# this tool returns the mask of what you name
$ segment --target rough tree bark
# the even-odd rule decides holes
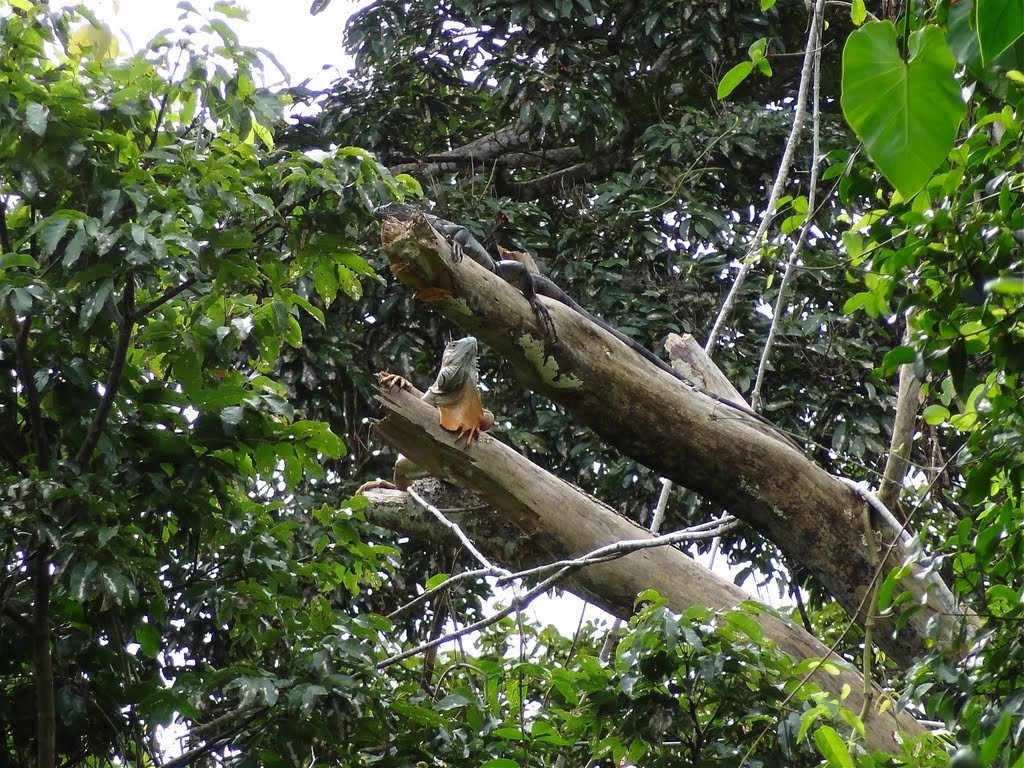
[[[506,547],[498,536],[484,534],[473,542],[499,565],[521,567],[529,560],[550,561],[579,556],[602,546],[621,541],[650,539],[653,535],[605,505],[549,473],[495,439],[485,435],[469,447],[439,427],[436,410],[420,400],[417,393],[397,390],[381,393],[379,399],[387,410],[384,418],[375,424],[375,430],[385,441],[436,476],[467,489],[525,534],[533,549],[530,557],[522,557],[522,546]],[[672,546],[640,550],[613,561],[586,566],[567,578],[565,587],[616,616],[627,618],[632,614],[636,595],[645,589],[656,589],[675,612],[697,605],[724,610],[750,599],[743,590],[705,568]],[[925,730],[915,719],[890,707],[880,715],[877,698],[864,723],[870,747],[892,753],[899,752],[895,734],[902,738],[918,736]],[[828,657],[829,649],[810,634],[766,610],[757,616],[767,639],[797,659]],[[863,703],[863,682],[858,672],[838,659],[833,659],[838,674],[817,670],[807,682],[839,700],[846,686],[850,692],[843,704],[858,713]],[[399,502],[395,491],[368,491],[371,507],[381,508],[384,515]],[[488,522],[473,523],[471,519],[495,514],[491,510],[461,515],[461,525],[488,529]],[[512,551],[521,553],[514,565],[507,558]],[[369,513],[370,519],[381,520],[380,514]],[[438,529],[436,536],[448,535]]]
[[[549,397],[619,450],[666,477],[707,497],[762,532],[788,556],[812,572],[851,616],[863,622],[863,604],[874,577],[874,568],[862,527],[863,500],[792,447],[766,433],[764,424],[685,385],[647,362],[614,337],[560,303],[546,302],[558,332],[558,341],[549,340],[527,302],[517,290],[467,258],[454,264],[449,246],[421,217],[409,224],[387,219],[382,225],[382,241],[394,272],[416,295],[499,353],[523,385]],[[912,615],[898,627],[895,615],[876,618],[877,642],[891,658],[906,667],[931,650],[934,637],[940,649],[955,651],[955,606],[943,604],[915,569],[897,587],[914,595]],[[883,566],[886,571],[906,560],[909,553],[898,543]],[[894,535],[883,522],[876,521],[886,546]],[[931,621],[939,622],[940,633],[928,628]]]

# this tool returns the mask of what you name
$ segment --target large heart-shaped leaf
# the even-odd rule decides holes
[[[1024,34],[1024,0],[977,0],[975,21],[983,62],[987,64],[993,61],[1004,51]]]
[[[895,28],[890,22],[873,22],[850,34],[844,49],[841,104],[846,119],[883,175],[907,198],[920,190],[951,150],[958,127],[965,113],[965,106],[953,76],[955,61],[942,33],[937,27],[929,26],[913,33],[909,41],[910,60],[906,62],[900,57]]]

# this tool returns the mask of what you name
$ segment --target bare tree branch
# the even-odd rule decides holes
[[[267,707],[259,705],[230,712],[206,724],[193,726],[192,733],[198,738],[204,739],[206,743],[162,764],[159,768],[181,768],[192,765],[211,752],[224,746],[253,722],[258,717],[267,711]],[[215,731],[215,735],[204,735]]]
[[[711,352],[723,325],[735,304],[745,277],[761,253],[765,234],[776,213],[778,201],[788,178],[790,168],[806,113],[807,97],[815,51],[818,47],[820,20],[823,16],[824,0],[816,0],[808,33],[808,37],[799,84],[792,124],[766,208],[758,228],[751,241],[750,246],[712,327],[705,344],[705,351]]]
[[[799,258],[813,225],[820,165],[819,161],[820,143],[820,87],[821,47],[816,45],[812,59],[813,77],[812,110],[812,147],[807,199],[807,217],[789,256],[773,310],[772,320],[759,363],[754,386],[751,396],[751,405],[755,411],[761,411],[761,390],[770,359],[778,327],[785,310],[789,287],[796,273]],[[823,21],[823,14],[816,12],[812,17],[811,23],[819,26],[814,41],[820,40]]]
[[[896,413],[894,419],[889,451],[878,494],[880,501],[889,509],[899,514],[899,496],[903,479],[909,464],[914,431],[920,402],[921,382],[915,375],[912,364],[904,364],[900,368]]]
[[[610,148],[609,151],[599,153],[596,157],[538,178],[520,182],[505,183],[499,191],[517,200],[532,200],[560,193],[594,179],[606,176],[613,172],[628,169],[632,164],[632,156],[627,150]]]
[[[580,147],[570,146],[534,151],[503,151],[492,154],[466,152],[464,147],[446,153],[415,158],[398,158],[388,169],[393,174],[406,173],[414,175],[435,176],[448,172],[458,171],[468,167],[494,167],[512,169],[555,167],[578,163],[584,159]]]

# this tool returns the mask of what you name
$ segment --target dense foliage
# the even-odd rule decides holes
[[[385,279],[368,211],[419,186],[441,211],[489,241],[528,249],[577,301],[650,347],[672,330],[705,338],[758,227],[793,117],[808,18],[804,2],[596,2],[592,0],[427,3],[381,0],[356,14],[345,36],[357,69],[324,94],[270,94],[258,84],[263,58],[237,44],[229,5],[157,39],[139,56],[119,57],[96,19],[27,0],[8,0],[0,15],[0,766],[237,764],[550,765],[567,762],[776,766],[882,764],[857,746],[859,718],[798,682],[808,666],[771,648],[746,610],[670,615],[652,594],[605,655],[603,626],[586,623],[575,638],[507,617],[425,672],[419,657],[395,660],[453,614],[459,622],[482,612],[476,586],[393,616],[434,574],[458,572],[462,553],[403,539],[366,523],[353,488],[391,464],[368,440],[371,371],[388,367],[421,383],[431,378],[446,327]],[[860,12],[830,5],[822,44],[820,126],[825,173],[813,210],[808,204],[809,127],[804,127],[780,208],[713,356],[742,391],[750,390],[793,242],[805,221],[814,225],[783,313],[763,395],[766,414],[806,443],[809,455],[831,471],[872,481],[886,460],[896,366],[910,362],[925,382],[926,401],[903,506],[954,588],[982,618],[982,629],[963,658],[923,658],[913,670],[875,670],[911,705],[979,749],[984,764],[1022,765],[1021,522],[1022,212],[1019,37],[1013,12],[998,15],[990,1],[867,5],[872,14],[893,19],[898,64],[914,54],[909,35],[926,27],[929,46],[949,44],[970,97],[966,118],[920,192],[869,142],[862,153],[840,110],[840,90],[857,133],[873,120],[850,109],[840,55]],[[488,403],[502,419],[500,437],[637,520],[654,504],[657,479],[515,384],[498,359],[484,356]],[[820,586],[809,582],[809,623],[851,660],[861,647]],[[751,530],[725,544],[735,562],[783,575],[775,548]],[[699,500],[677,488],[667,522],[674,528],[707,514]],[[904,764],[945,765],[945,745],[928,738]],[[285,103],[305,97],[322,107],[317,116],[286,123]],[[755,65],[718,101],[722,74],[748,57]],[[189,733],[169,754],[167,726],[185,724]]]

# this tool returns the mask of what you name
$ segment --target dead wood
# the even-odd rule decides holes
[[[546,561],[577,556],[615,542],[651,538],[650,532],[541,468],[487,434],[468,447],[438,425],[437,412],[412,393],[398,389],[378,396],[387,413],[374,429],[389,444],[438,477],[473,492],[488,507],[475,513],[483,517],[500,516],[524,532],[537,560]],[[635,552],[618,559],[581,568],[567,579],[566,587],[615,615],[626,618],[632,613],[636,594],[655,588],[676,612],[699,604],[718,610],[732,608],[750,599],[743,590],[703,567],[674,547],[659,547]],[[767,639],[797,659],[827,657],[827,647],[802,629],[766,610],[757,616]],[[873,707],[865,722],[869,746],[889,752],[898,752],[893,734],[906,738],[923,734],[921,724],[905,713],[895,714],[892,706],[882,715]],[[861,710],[863,685],[858,671],[838,659],[832,660],[841,670],[836,675],[819,670],[812,675],[808,684],[824,690],[839,699],[847,686],[850,692],[844,704],[853,711]],[[507,550],[495,536],[485,535],[473,541],[499,565],[516,567],[505,560]],[[380,491],[369,491],[371,508],[379,503]],[[464,514],[460,522],[464,527],[472,524]],[[533,559],[520,554],[518,563]],[[438,525],[436,535],[446,535]]]

